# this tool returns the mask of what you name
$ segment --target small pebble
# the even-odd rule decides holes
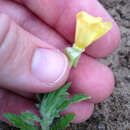
[[[130,81],[130,75],[128,75],[124,78],[129,81]]]
[[[98,130],[106,130],[105,127],[106,126],[102,123],[99,123],[98,126]]]

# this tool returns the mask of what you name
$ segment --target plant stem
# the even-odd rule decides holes
[[[47,120],[44,120],[40,123],[42,130],[50,130],[50,126],[47,124],[49,124]]]

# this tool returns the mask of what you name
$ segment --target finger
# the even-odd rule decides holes
[[[5,0],[7,1],[0,1],[0,12],[6,14],[12,19],[20,26],[25,30],[31,33],[47,43],[52,45],[59,49],[64,51],[64,48],[68,46],[67,42],[59,35],[54,30],[44,23],[34,15],[29,11],[31,10],[29,10],[23,6],[14,2],[9,1]]]
[[[74,42],[75,27],[75,23],[76,19],[75,20],[76,15],[79,11],[83,10],[94,16],[98,16],[103,18],[104,21],[108,21],[112,22],[113,26],[112,30],[99,40],[94,43],[96,44],[94,44],[87,49],[87,53],[92,56],[97,57],[104,57],[108,55],[117,47],[120,40],[120,34],[119,29],[115,22],[97,0],[81,0],[83,1],[75,0],[70,0],[72,1],[66,0],[61,1],[57,0],[54,0],[52,3],[52,0],[41,0],[43,1],[29,0],[24,1],[22,0],[18,0],[20,1],[34,12],[43,20],[47,23],[54,28],[68,40],[72,43]]]
[[[18,90],[26,92],[41,93],[50,91],[54,90],[62,85],[66,80],[68,76],[69,70],[68,60],[67,59],[64,54],[50,45],[49,45],[45,42],[40,40],[27,32],[23,30],[6,16],[7,15],[1,14],[0,15],[0,55],[1,59],[0,66],[0,85],[11,90],[17,91]]]
[[[78,103],[74,103],[69,106],[65,111],[61,112],[61,115],[65,115],[70,113],[74,113],[75,115],[75,120],[74,118],[73,123],[79,123],[83,122],[88,119],[89,119],[93,112],[94,108],[94,104],[90,103],[82,102]]]
[[[96,103],[98,103],[102,101],[108,97],[109,97],[112,92],[112,91],[114,87],[114,78],[113,74],[109,68],[97,61],[92,58],[88,57],[89,56],[82,55],[82,57],[81,57],[78,65],[76,69],[74,67],[72,70],[70,74],[69,81],[73,82],[69,92],[72,94],[81,93],[91,96],[91,98],[89,102]]]
[[[28,110],[34,113],[39,114],[35,106],[35,102],[31,100],[24,98],[18,95],[16,95],[12,93],[9,91],[2,89],[0,89],[0,120],[5,121],[7,122],[7,118],[6,120],[4,116],[3,115],[3,114],[8,113],[22,114],[20,113],[23,112],[24,112]],[[17,102],[17,106],[16,104]]]

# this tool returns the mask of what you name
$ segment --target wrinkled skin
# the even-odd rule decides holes
[[[100,58],[106,57],[116,49],[119,43],[120,39],[120,34],[118,26],[116,24],[106,11],[97,0],[52,0],[0,0],[0,71],[0,119],[4,121],[6,120],[2,115],[3,113],[8,112],[19,113],[23,111],[29,110],[33,112],[38,113],[35,107],[34,93],[43,93],[52,91],[58,88],[68,80],[73,82],[72,83],[69,93],[72,95],[78,93],[83,93],[88,95],[93,98],[88,101],[84,101],[70,106],[61,114],[64,114],[72,112],[76,114],[76,117],[73,122],[75,123],[79,123],[88,119],[92,115],[94,107],[94,104],[98,103],[110,96],[114,87],[114,78],[113,74],[109,68],[98,61],[97,59]],[[104,21],[111,21],[113,25],[113,29],[86,49],[86,53],[84,53],[81,57],[77,68],[73,68],[70,73],[70,68],[66,57],[63,53],[64,48],[71,45],[74,41],[75,23],[75,15],[81,10],[83,10],[94,16],[98,16],[102,17]]]

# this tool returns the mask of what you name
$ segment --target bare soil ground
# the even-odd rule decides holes
[[[92,117],[87,121],[81,124],[77,125],[73,125],[73,126],[72,130],[130,130],[130,0],[100,0],[100,1],[113,17],[117,22],[120,28],[121,32],[121,42],[119,48],[112,54],[107,58],[102,60],[101,61],[110,67],[113,71],[115,75],[116,81],[116,86],[112,96],[103,102],[95,106],[95,111]],[[0,125],[0,130],[16,130],[15,128],[11,128],[7,125],[6,125],[2,123]]]

